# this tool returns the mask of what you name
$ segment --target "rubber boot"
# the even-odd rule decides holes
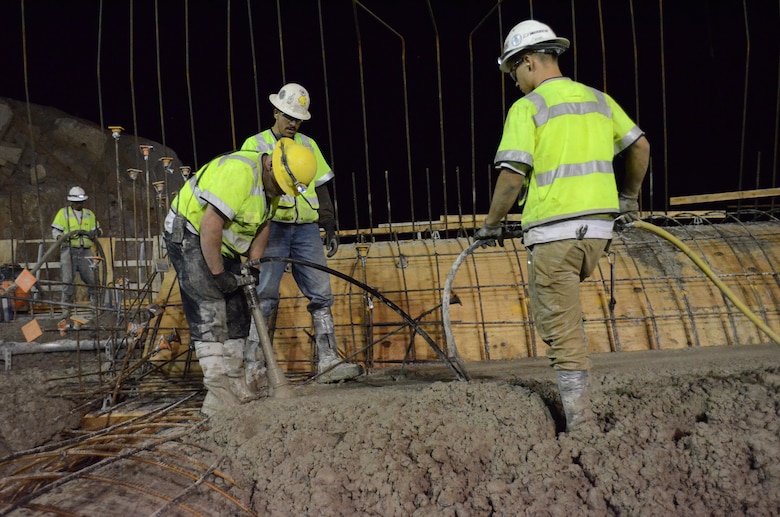
[[[329,307],[316,310],[312,313],[318,357],[317,375],[319,383],[332,383],[355,378],[362,374],[362,366],[341,361],[338,355],[332,315]]]
[[[70,305],[65,304],[72,304],[72,298],[63,292],[61,296],[61,302],[63,303],[61,315],[62,319],[68,319],[71,314],[71,309]]]
[[[233,393],[240,402],[245,403],[258,398],[257,394],[250,389],[247,382],[246,372],[244,368],[244,351],[246,339],[241,338],[233,338],[225,341],[224,346],[224,361],[227,377],[228,375],[230,388]]]
[[[246,381],[250,391],[258,395],[268,385],[266,364],[264,355],[259,343],[259,339],[256,328],[252,324],[249,338],[247,338],[247,345],[244,351],[244,356],[246,376]]]
[[[223,357],[224,351],[223,343],[198,341],[194,343],[197,357],[203,374],[203,382],[208,391],[203,403],[201,410],[204,414],[211,416],[221,410],[240,405],[241,403],[231,390],[230,385],[230,380],[227,374]]]
[[[566,431],[570,432],[581,427],[587,422],[593,419],[593,415],[590,398],[588,376],[588,370],[575,370],[569,371],[559,370],[557,373],[557,381],[566,420]]]

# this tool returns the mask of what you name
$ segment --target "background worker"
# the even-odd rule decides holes
[[[282,194],[297,195],[297,188],[305,189],[313,179],[316,168],[315,159],[310,150],[286,138],[276,142],[273,152],[237,151],[213,159],[187,180],[176,197],[166,218],[164,236],[169,256],[178,276],[184,312],[189,323],[191,336],[208,391],[201,411],[209,416],[221,409],[247,402],[257,396],[249,389],[244,362],[246,342],[252,317],[245,296],[239,285],[242,255],[252,260],[262,257],[268,235],[264,228]]]
[[[91,304],[95,305],[97,276],[95,269],[92,267],[94,254],[92,249],[97,238],[102,233],[95,215],[91,210],[84,208],[84,203],[88,198],[83,188],[75,186],[70,189],[67,198],[70,204],[58,211],[51,225],[53,238],[57,239],[64,234],[80,230],[87,233],[74,234],[60,243],[60,258],[61,280],[63,284],[61,299],[63,304],[62,317],[67,318],[71,312],[70,304],[72,304],[75,291],[74,282],[75,275],[77,271],[82,281],[86,284]]]
[[[610,243],[615,218],[635,219],[638,215],[638,194],[649,163],[650,146],[644,134],[609,95],[564,77],[559,69],[558,58],[570,45],[567,39],[557,37],[548,25],[529,19],[516,25],[507,36],[499,63],[501,71],[508,74],[525,95],[510,107],[494,162],[499,173],[488,215],[474,237],[493,246],[502,236],[501,221],[516,202],[522,207],[523,240],[528,251],[530,308],[541,337],[548,346],[547,354],[555,371],[569,432],[592,417],[588,386],[588,373],[591,367],[583,326],[578,284],[590,275]],[[625,156],[625,177],[618,192],[612,159],[619,154]]]
[[[242,146],[242,150],[268,151],[280,138],[287,137],[311,150],[316,158],[317,173],[307,189],[296,196],[289,194],[283,195],[270,225],[269,242],[264,253],[266,257],[293,258],[327,266],[319,228],[325,229],[325,243],[328,257],[332,257],[338,249],[335,214],[327,184],[335,177],[314,139],[299,132],[301,122],[311,118],[309,111],[310,99],[308,91],[297,83],[287,83],[277,93],[268,96],[274,108],[274,123],[272,127],[247,139]],[[302,292],[310,300],[307,309],[312,315],[318,359],[317,370],[320,382],[328,383],[355,378],[363,372],[359,365],[339,362],[333,319],[331,308],[334,302],[329,275],[321,270],[292,264],[292,275]],[[279,304],[279,288],[286,266],[284,262],[263,263],[257,288],[262,314],[269,322]]]

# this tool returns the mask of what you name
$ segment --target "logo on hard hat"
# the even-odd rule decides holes
[[[305,107],[307,102],[306,97],[302,95],[298,97],[298,102],[301,107]]]

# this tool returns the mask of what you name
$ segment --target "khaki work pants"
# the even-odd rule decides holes
[[[534,245],[529,249],[528,261],[530,301],[530,310],[541,338],[549,347],[546,353],[556,370],[590,370],[590,362],[587,341],[582,324],[582,310],[580,298],[580,283],[592,273],[610,241],[605,239],[569,239]]]

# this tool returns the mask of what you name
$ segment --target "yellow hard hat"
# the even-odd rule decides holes
[[[314,153],[308,148],[285,136],[276,143],[272,157],[272,166],[275,179],[285,193],[292,196],[297,196],[305,192],[316,174],[317,165]]]

